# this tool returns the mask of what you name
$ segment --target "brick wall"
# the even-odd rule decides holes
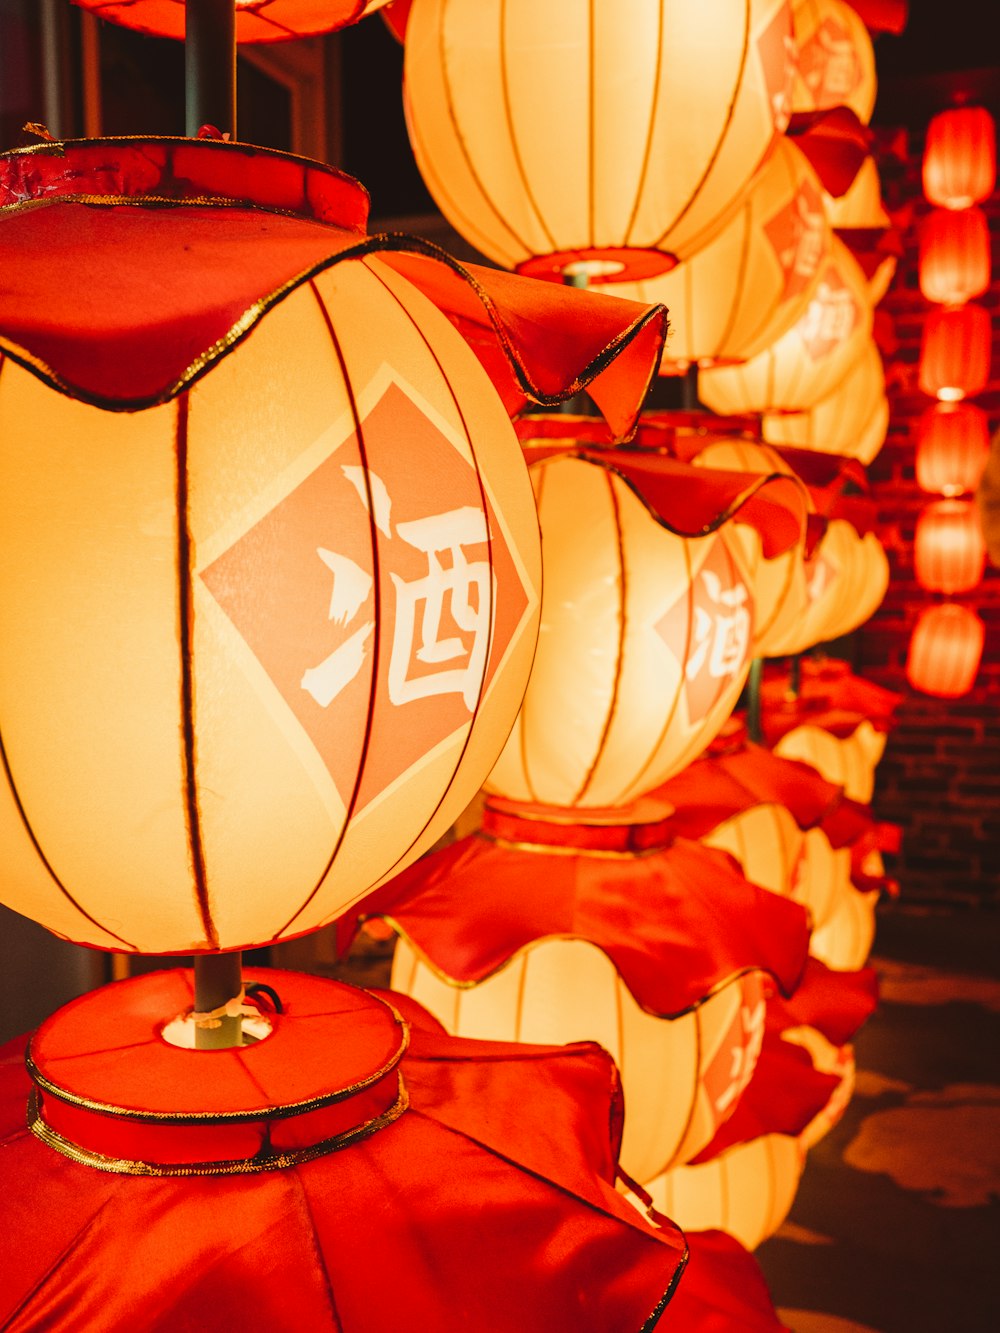
[[[869,470],[892,574],[887,599],[853,645],[858,672],[904,694],[898,724],[879,769],[874,806],[881,817],[899,822],[903,829],[903,848],[893,867],[900,880],[904,901],[1000,905],[1000,570],[989,565],[980,587],[955,599],[976,611],[985,623],[986,637],[981,669],[971,693],[955,701],[932,698],[909,689],[904,671],[910,634],[921,609],[939,599],[916,584],[913,566],[914,527],[921,509],[934,498],[919,490],[914,478],[915,422],[931,401],[918,390],[916,381],[922,327],[929,305],[920,294],[917,273],[917,224],[928,207],[923,198],[920,176],[924,132],[881,134],[876,147],[885,198],[890,210],[912,210],[903,238],[905,249],[892,286],[878,309],[897,347],[885,358],[891,417],[887,442]],[[990,383],[973,401],[989,415],[991,431],[1000,426],[1000,362],[997,355],[997,312],[1000,305],[1000,195],[984,204],[992,236],[992,287],[981,299],[993,318],[994,350]]]

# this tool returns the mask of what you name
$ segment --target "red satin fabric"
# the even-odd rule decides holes
[[[149,139],[49,144],[0,156],[0,204],[15,204],[0,217],[0,266],[8,277],[0,291],[0,348],[65,391],[101,406],[132,410],[167,400],[184,387],[182,377],[205,352],[210,368],[241,321],[267,316],[263,307],[337,262],[387,262],[420,288],[466,337],[513,414],[531,398],[549,404],[587,387],[617,439],[630,433],[659,359],[666,327],[666,310],[522,278],[490,269],[461,265],[430,244],[411,237],[363,235],[368,198],[357,182],[302,159],[218,141]],[[73,199],[131,200],[102,208]],[[46,207],[28,206],[41,197]]]
[[[722,1231],[687,1232],[690,1256],[683,1278],[664,1321],[664,1329],[674,1333],[792,1333],[777,1316],[763,1275],[755,1259],[738,1241]]]
[[[830,109],[793,113],[786,132],[807,158],[828,193],[838,198],[847,192],[869,154],[873,137],[872,132],[849,107],[842,105]]]
[[[800,661],[800,688],[797,696],[791,696],[789,671],[779,665],[766,666],[762,690],[762,725],[766,743],[773,746],[789,731],[806,724],[817,726],[841,738],[851,735],[862,721],[867,720],[878,730],[889,731],[902,696],[852,673],[846,662],[834,658],[819,662],[804,656]]]
[[[733,976],[752,970],[766,970],[786,994],[793,991],[806,964],[809,928],[804,908],[747,882],[728,855],[680,838],[659,853],[613,856],[494,842],[479,833],[428,855],[363,901],[358,912],[341,920],[341,945],[346,950],[363,916],[387,916],[437,968],[455,981],[480,982],[528,944],[549,936],[578,937],[605,951],[638,1003],[648,1011],[667,1018],[689,1010]]]
[[[238,1176],[157,1177],[111,1174],[73,1162],[28,1132],[23,1115],[29,1084],[22,1060],[23,1038],[0,1050],[0,1174],[5,1200],[5,1225],[0,1231],[0,1326],[11,1331],[80,1328],[99,1333],[130,1330],[296,1333],[392,1333],[462,1326],[490,1333],[572,1331],[639,1333],[673,1287],[683,1263],[685,1242],[674,1227],[652,1228],[613,1188],[622,1116],[618,1074],[606,1053],[589,1043],[557,1048],[463,1041],[414,1026],[402,1065],[411,1105],[395,1123],[340,1151],[285,1169]],[[320,1048],[336,1066],[337,1042],[319,1037]],[[210,1052],[188,1052],[189,1061],[211,1061]],[[202,1080],[202,1093],[211,1102],[211,1080]]]
[[[814,957],[810,957],[799,985],[790,997],[775,995],[769,998],[766,1013],[767,1031],[778,1034],[790,1027],[806,1026],[818,1029],[833,1045],[840,1046],[850,1041],[875,1010],[878,1000],[878,980],[874,968],[866,967],[853,972],[833,970]]]

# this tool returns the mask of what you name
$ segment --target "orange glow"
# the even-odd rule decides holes
[[[761,425],[762,434],[769,443],[809,449],[855,459],[867,465],[873,461],[884,444],[889,425],[889,410],[882,359],[874,340],[870,339],[856,360],[847,367],[840,381],[827,395],[804,412],[764,413]]]
[[[919,387],[922,392],[946,402],[953,402],[978,393],[986,386],[989,377],[992,349],[992,325],[989,312],[980,305],[969,303],[958,306],[937,308],[930,311],[924,324],[919,365]]]
[[[915,537],[915,571],[918,582],[928,590],[950,594],[969,591],[978,585],[982,578],[986,559],[986,549],[975,504],[970,500],[943,500],[930,505],[921,513],[917,521]]]
[[[865,125],[871,118],[877,90],[875,54],[871,38],[856,10],[844,0],[793,0],[793,18],[795,42],[798,50],[798,74],[793,91],[793,110],[807,112],[848,106]]]
[[[971,403],[939,404],[926,410],[920,417],[917,428],[916,478],[919,486],[925,491],[952,496],[974,491],[977,486],[989,452],[989,421],[983,410]]]
[[[975,613],[958,604],[944,604],[929,608],[922,612],[911,637],[906,668],[907,678],[913,688],[927,694],[944,698],[959,698],[971,690],[978,672],[984,644],[985,632],[983,623]]]
[[[981,209],[973,206],[962,210],[934,209],[922,221],[919,236],[919,282],[921,294],[930,302],[947,304],[961,304],[981,295],[989,289],[991,274],[990,234],[986,218]]]
[[[967,106],[947,110],[933,117],[928,127],[922,165],[924,195],[932,204],[951,209],[963,209],[985,200],[994,190],[996,178],[996,142],[995,125],[992,115],[983,107]]]
[[[786,0],[749,0],[735,8],[728,0],[592,0],[588,7],[559,0],[426,0],[412,9],[406,32],[404,92],[410,136],[419,170],[444,215],[469,242],[501,265],[557,278],[583,263],[588,275],[628,281],[665,271],[700,248],[735,205],[787,121],[791,75],[791,16]]]

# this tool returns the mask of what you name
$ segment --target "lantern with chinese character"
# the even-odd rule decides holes
[[[795,41],[798,52],[797,78],[793,87],[793,111],[820,111],[842,106],[851,108],[866,125],[872,114],[877,88],[874,48],[867,28],[855,9],[845,0],[793,0],[792,10]]]
[[[422,1003],[455,1035],[507,1041],[562,1042],[584,1032],[612,1053],[622,1074],[628,1108],[622,1162],[628,1174],[642,1181],[698,1152],[733,1111],[757,1060],[769,973],[786,993],[794,988],[806,960],[808,928],[802,908],[745,881],[725,855],[672,835],[659,803],[650,801],[614,818],[607,811],[590,818],[489,801],[480,831],[426,857],[371,896],[362,911],[385,918],[398,934],[391,986]]]
[[[691,6],[683,0],[638,0],[623,13],[618,0],[428,0],[413,7],[406,29],[404,90],[411,141],[420,172],[445,216],[479,250],[506,267],[552,276],[582,273],[594,280],[635,279],[665,271],[703,245],[739,198],[787,121],[791,20],[786,0],[750,0],[736,9],[724,0]]]
[[[671,313],[671,334],[661,369],[683,369],[690,364],[705,366],[749,358],[785,332],[805,309],[829,246],[830,231],[821,201],[822,187],[807,159],[791,139],[781,137],[731,220],[703,248],[665,275],[638,283],[610,287],[618,294],[647,302],[663,302]]]
[[[989,421],[982,409],[968,402],[941,403],[924,411],[917,424],[916,479],[922,490],[947,496],[954,496],[976,491],[989,451]]]
[[[982,620],[972,611],[961,605],[948,603],[924,609],[911,636],[906,667],[907,679],[913,688],[927,694],[943,698],[959,698],[971,690],[978,672],[984,644],[985,632]]]
[[[923,188],[927,199],[933,204],[952,209],[965,209],[988,198],[994,189],[996,176],[996,137],[993,117],[984,107],[965,106],[947,110],[934,116],[928,126],[922,165]]]
[[[922,392],[946,402],[953,402],[979,393],[988,383],[992,353],[992,322],[988,310],[974,302],[957,306],[933,308],[924,321],[919,364],[919,387]]]
[[[873,338],[853,363],[846,368],[840,382],[824,397],[807,410],[799,412],[764,412],[760,429],[765,439],[773,444],[794,446],[856,459],[866,465],[873,461],[885,441],[889,420],[889,411],[882,360]]]
[[[924,589],[951,594],[969,591],[978,585],[982,578],[986,559],[986,550],[975,504],[970,500],[952,500],[937,501],[923,509],[917,521],[914,546],[916,579]]]
[[[270,43],[321,35],[349,25],[386,4],[388,0],[235,0],[236,38],[239,43]],[[72,0],[76,4],[103,19],[155,36],[183,39],[185,35],[185,0]]]
[[[222,142],[130,141],[40,146],[5,158],[3,240],[18,256],[19,282],[1,308],[5,566],[2,710],[7,794],[1,818],[7,903],[64,936],[102,948],[175,953],[247,946],[316,929],[443,831],[483,781],[517,708],[532,655],[538,607],[537,522],[521,455],[497,392],[447,318],[364,237],[364,192],[336,172],[278,154]],[[408,256],[438,298],[473,288],[441,260]],[[81,189],[108,204],[88,210],[74,199]],[[158,302],[146,298],[151,263],[157,274]],[[159,207],[163,195],[187,206]]]
[[[699,377],[699,396],[713,411],[724,414],[809,409],[835,390],[845,373],[869,346],[873,324],[873,310],[864,274],[843,243],[834,236],[830,256],[821,269],[819,283],[804,314],[780,339],[741,365],[705,370]]]
[[[985,293],[990,286],[991,266],[989,229],[984,212],[976,206],[960,210],[934,209],[921,221],[919,236],[919,282],[921,294],[930,302],[955,305],[969,301]]]
[[[755,574],[739,545],[723,529],[733,523],[751,523],[763,537],[765,556],[772,557],[801,539],[805,505],[804,490],[790,477],[755,477],[696,469],[655,454],[578,449],[570,454],[539,446],[531,471],[542,534],[544,591],[543,627],[528,687],[515,727],[486,784],[489,790],[518,801],[569,807],[621,806],[663,781],[701,751],[730,714],[749,671],[755,609]]]

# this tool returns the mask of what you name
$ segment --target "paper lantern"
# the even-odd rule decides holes
[[[321,35],[349,25],[386,4],[388,0],[235,0],[236,22],[236,38],[239,43],[270,43]],[[103,19],[151,35],[183,40],[185,33],[185,0],[72,0],[75,4]]]
[[[875,55],[871,37],[856,10],[845,0],[792,0],[794,37],[798,52],[797,76],[793,88],[793,110],[811,112],[846,106],[853,110],[865,125],[871,119],[877,88]]]
[[[576,273],[628,281],[665,271],[697,250],[729,213],[787,121],[791,26],[786,0],[751,0],[737,8],[725,0],[692,6],[680,0],[603,0],[429,0],[413,7],[406,30],[404,88],[409,129],[418,168],[444,215],[466,239],[500,265],[555,277]]]
[[[776,753],[785,758],[796,759],[813,767],[827,780],[843,787],[846,795],[853,800],[866,803],[872,800],[875,769],[885,750],[886,734],[864,719],[845,736],[838,736],[820,726],[802,725],[786,733],[774,747]]]
[[[812,407],[836,389],[845,373],[869,346],[873,325],[873,310],[864,274],[843,243],[834,236],[829,259],[821,269],[820,280],[805,312],[791,328],[769,347],[741,365],[704,370],[699,376],[699,395],[706,406],[721,414],[783,410],[802,411]]]
[[[830,229],[821,203],[822,186],[804,154],[790,139],[781,136],[730,221],[705,245],[669,273],[632,285],[612,285],[610,291],[645,302],[663,302],[670,311],[672,330],[660,373],[685,369],[688,364],[707,366],[746,359],[766,347],[789,328],[804,311],[829,248]]]
[[[993,192],[996,176],[996,146],[995,125],[992,115],[982,107],[966,106],[947,110],[934,116],[928,126],[922,163],[923,192],[931,203],[945,208],[964,209],[983,201]]]
[[[913,688],[927,694],[943,698],[959,698],[971,690],[979,669],[985,638],[984,624],[974,612],[960,605],[944,604],[925,609],[921,614],[911,637],[906,666],[907,679]]]
[[[268,1038],[225,1054],[181,1050],[160,1039],[163,1016],[191,1005],[192,974],[168,970],[102,988],[71,1003],[32,1035],[27,1075],[22,1037],[0,1051],[0,1148],[4,1158],[5,1223],[0,1236],[0,1321],[9,1326],[107,1329],[256,1328],[285,1333],[336,1328],[352,1333],[446,1328],[459,1306],[477,1330],[552,1330],[565,1322],[592,1332],[638,1327],[667,1302],[685,1258],[684,1237],[668,1222],[652,1227],[613,1188],[622,1116],[620,1084],[610,1058],[593,1046],[541,1050],[461,1042],[428,1028],[404,1000],[408,1021],[384,999],[328,979],[264,970],[286,1005]]]
[[[942,208],[934,209],[921,221],[919,233],[919,284],[921,293],[928,301],[945,304],[961,304],[983,294],[989,289],[991,272],[990,235],[985,213],[976,206],[956,211]]]
[[[826,215],[832,227],[839,232],[849,232],[887,229],[892,224],[883,202],[880,178],[874,158],[870,155],[865,157],[850,187],[840,197],[824,192],[824,203]]]
[[[705,845],[729,852],[737,861],[750,881],[782,896],[792,896],[796,880],[796,868],[801,854],[804,835],[787,809],[777,804],[762,804],[739,813],[721,823],[702,839]]]
[[[942,500],[927,506],[918,517],[915,533],[914,553],[916,577],[921,586],[928,590],[950,594],[970,591],[981,582],[985,565],[986,551],[975,503],[970,500]]]
[[[920,353],[918,382],[921,392],[947,402],[957,401],[980,392],[988,383],[992,353],[992,325],[989,311],[973,302],[957,306],[931,309],[924,323]]]
[[[0,692],[5,764],[0,814],[5,902],[61,935],[99,947],[162,953],[236,948],[314,929],[440,835],[476,791],[504,739],[524,688],[537,620],[537,522],[520,450],[496,390],[449,320],[364,236],[364,193],[350,178],[296,158],[206,139],[54,144],[10,154],[0,162],[3,264],[18,263],[19,283],[0,299],[4,583],[0,612],[7,649]],[[441,273],[485,311],[468,275],[435,259],[408,257]],[[108,205],[93,209],[75,202],[80,189]]]
[[[985,412],[974,404],[960,402],[952,404],[938,404],[922,413],[917,424],[916,477],[918,485],[925,491],[951,496],[976,491],[989,451],[989,423]]]
[[[810,954],[834,970],[854,971],[864,966],[869,956],[874,939],[876,922],[875,916],[878,894],[859,890],[848,884],[843,887],[833,911],[813,933],[810,943]]]
[[[808,449],[857,459],[867,466],[874,460],[885,441],[889,422],[889,410],[882,360],[874,340],[870,340],[862,352],[845,370],[843,376],[830,392],[804,412],[764,412],[761,425],[762,436],[770,443]]]
[[[486,784],[488,790],[518,801],[577,808],[619,806],[664,781],[703,749],[731,713],[749,671],[755,609],[754,574],[738,544],[719,529],[730,521],[751,522],[765,539],[765,554],[772,556],[801,537],[804,496],[794,480],[707,472],[653,454],[600,451],[555,454],[540,447],[543,456],[530,467],[542,536],[544,592],[541,638],[524,701],[510,737]],[[753,517],[752,497],[762,502],[772,490],[776,498],[768,516]]]

